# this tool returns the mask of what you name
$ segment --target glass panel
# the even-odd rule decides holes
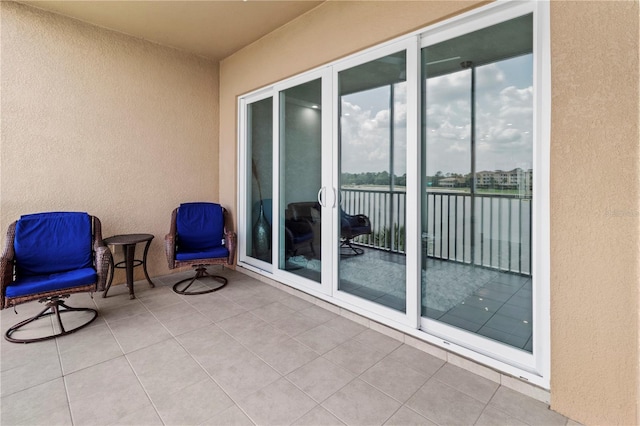
[[[322,114],[321,95],[321,80],[319,79],[280,92],[280,149],[281,153],[280,172],[281,179],[280,228],[280,268],[315,281],[321,282],[321,210],[317,200],[317,194],[321,187],[322,170],[321,145],[321,118]]]
[[[424,125],[423,129],[422,216],[422,315],[532,353],[532,282],[531,243],[533,119],[532,15],[527,15],[425,48],[422,52]]]
[[[247,105],[247,131],[248,139],[247,144],[250,161],[246,168],[251,173],[247,190],[247,227],[246,256],[256,258],[270,263],[272,258],[271,248],[272,244],[271,234],[272,216],[272,198],[273,164],[272,160],[273,138],[273,104],[272,97]]]
[[[339,73],[340,117],[340,199],[339,290],[369,300],[402,312],[406,312],[405,202],[406,164],[406,51],[401,51],[352,68]]]

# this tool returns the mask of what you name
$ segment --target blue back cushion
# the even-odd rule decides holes
[[[14,244],[16,263],[16,274],[18,278],[23,277],[51,274],[92,267],[92,234],[90,217],[87,213],[73,212],[54,212],[52,213],[41,213],[22,216],[17,223]]]
[[[177,228],[177,240],[178,252],[182,252],[186,251],[190,252],[201,251],[223,245],[224,229],[224,222],[223,209],[219,204],[211,203],[183,203],[178,209],[176,222]]]

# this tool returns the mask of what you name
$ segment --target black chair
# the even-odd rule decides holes
[[[352,240],[357,236],[369,234],[372,232],[371,224],[369,218],[365,215],[360,214],[354,215],[348,214],[341,209],[341,255],[345,256],[352,255],[360,255],[365,252],[362,248],[354,246]]]
[[[302,247],[308,247],[314,258],[318,257],[314,245],[316,236],[316,232],[320,233],[320,205],[316,202],[295,202],[287,205],[288,217],[285,221],[285,248],[288,256],[294,256],[298,254],[298,250]]]
[[[216,265],[233,264],[234,260],[236,241],[236,234],[226,228],[226,210],[218,204],[205,202],[197,202],[182,204],[172,212],[170,230],[165,237],[165,247],[169,269],[179,268],[185,266],[194,266],[197,275],[177,282],[172,288],[176,293],[188,295],[204,294],[219,290],[227,284],[227,279],[221,276],[209,274],[206,269],[206,265]],[[188,291],[194,282],[203,278],[209,278],[216,282],[216,286],[197,291]]]
[[[52,212],[26,215],[10,225],[7,234],[6,245],[0,261],[0,308],[4,309],[35,300],[45,304],[45,308],[40,313],[9,328],[5,335],[7,341],[19,343],[29,343],[46,340],[72,333],[90,324],[99,315],[96,310],[88,308],[73,308],[65,304],[63,300],[75,293],[100,291],[104,290],[112,254],[102,240],[101,224],[98,218],[79,212]],[[55,314],[60,332],[38,337],[24,338],[14,337],[14,334],[30,323],[50,316]],[[68,329],[63,325],[62,314],[68,319],[71,312],[88,312],[92,314],[89,319],[72,328]]]

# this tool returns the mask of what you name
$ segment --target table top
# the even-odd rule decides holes
[[[155,236],[151,234],[122,234],[109,237],[104,240],[105,244],[110,245],[126,245],[139,243],[147,241],[151,241]]]

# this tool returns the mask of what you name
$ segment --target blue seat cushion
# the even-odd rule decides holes
[[[193,253],[209,251],[214,248],[223,247],[224,241],[224,219],[222,207],[219,204],[199,202],[201,203],[182,203],[178,209],[176,221],[177,231],[177,244],[176,253]],[[180,259],[177,254],[176,259]]]
[[[90,216],[86,213],[76,212],[53,212],[21,216],[16,225],[14,245],[16,264],[16,275],[19,280],[26,277],[45,275],[46,276],[78,269],[92,268],[92,229]]]
[[[229,252],[227,248],[222,246],[217,247],[212,247],[208,249],[196,251],[182,251],[176,253],[176,260],[183,261],[188,261],[200,259],[221,258],[225,258],[229,256]]]
[[[92,284],[97,282],[97,275],[95,269],[91,268],[83,268],[65,272],[36,276],[27,276],[17,279],[6,287],[5,297],[12,298],[41,293],[88,285]]]

